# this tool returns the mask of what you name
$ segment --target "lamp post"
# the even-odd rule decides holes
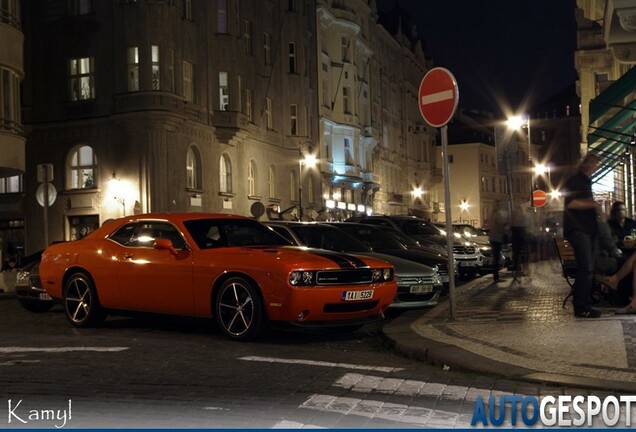
[[[514,116],[508,119],[507,122],[508,127],[515,130],[520,130],[525,126],[527,129],[528,153],[528,164],[530,168],[530,205],[533,206],[534,177],[532,167],[533,166],[532,161],[531,133],[530,124],[530,117],[528,114],[525,119],[520,116]]]
[[[303,157],[302,149],[299,149],[299,167],[298,190],[298,213],[299,221],[302,221],[304,215],[304,211],[302,203],[302,192],[303,170],[303,166],[310,168],[314,167],[316,163],[316,157],[312,154],[308,154]]]

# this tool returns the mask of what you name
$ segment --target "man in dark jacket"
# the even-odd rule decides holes
[[[577,271],[573,288],[573,303],[575,316],[581,318],[597,318],[601,316],[600,311],[593,309],[591,295],[594,282],[594,263],[597,240],[597,205],[593,198],[591,177],[598,167],[600,157],[588,152],[581,162],[577,173],[567,180],[564,188],[565,192],[563,223],[564,235],[573,247],[577,263]]]

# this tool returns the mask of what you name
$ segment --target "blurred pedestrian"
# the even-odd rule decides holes
[[[592,291],[594,284],[594,260],[596,255],[598,223],[597,218],[597,210],[598,206],[593,199],[591,175],[597,170],[600,161],[598,156],[588,152],[582,160],[576,173],[567,180],[565,185],[563,222],[564,226],[564,235],[572,245],[577,263],[577,270],[573,287],[573,303],[575,316],[581,318],[597,318],[601,316],[601,312],[592,308]]]
[[[511,238],[513,258],[513,272],[518,273],[525,272],[527,268],[529,252],[527,248],[529,219],[528,215],[524,212],[519,204],[515,204],[512,215],[511,226]]]
[[[493,211],[489,219],[489,239],[492,249],[492,255],[497,259],[501,255],[502,245],[509,242],[510,234],[510,217],[507,202],[498,200],[495,203]],[[493,271],[493,280],[495,283],[500,281],[499,270],[499,266],[494,264]]]

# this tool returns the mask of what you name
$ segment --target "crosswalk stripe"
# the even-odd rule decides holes
[[[339,368],[358,370],[365,370],[389,373],[403,370],[403,368],[399,368],[376,366],[360,365],[344,363],[336,363],[320,361],[297,359],[290,359],[270,357],[251,356],[239,357],[239,360],[276,363],[295,364],[324,367]]]

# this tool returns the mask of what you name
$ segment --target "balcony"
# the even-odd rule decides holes
[[[214,115],[212,117],[212,122],[216,129],[216,134],[220,142],[228,143],[235,138],[242,132],[246,131],[248,124],[246,115],[240,112],[234,111],[214,111]]]

